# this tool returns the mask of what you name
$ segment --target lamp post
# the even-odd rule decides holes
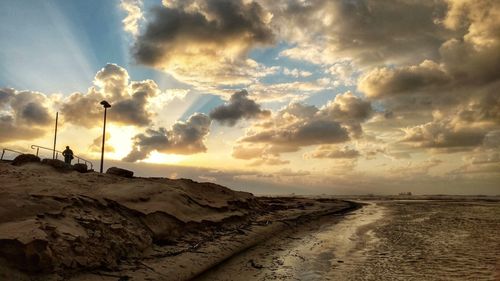
[[[106,122],[107,108],[109,108],[112,106],[106,101],[104,100],[99,103],[104,107],[104,124],[103,128],[102,145],[101,161],[100,166],[100,173],[103,173],[103,166],[104,152],[105,144],[106,126]]]

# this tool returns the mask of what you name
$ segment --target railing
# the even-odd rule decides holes
[[[6,148],[3,148],[2,153],[0,159],[1,160],[3,160],[4,155],[6,151],[14,152],[15,153],[19,154],[23,154],[25,153],[14,150]]]
[[[36,149],[36,156],[38,156],[40,148],[41,149],[47,150],[55,152],[55,159],[59,158],[58,157],[58,154],[61,154],[62,156],[62,152],[54,149],[40,146],[36,145],[31,145],[31,149]],[[72,156],[77,159],[77,163],[81,163],[79,162],[81,161],[88,166],[90,165],[90,169],[92,170],[93,169],[93,165],[92,162],[89,161],[79,157],[75,155]]]

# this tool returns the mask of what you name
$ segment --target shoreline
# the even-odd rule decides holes
[[[116,278],[131,278],[127,280],[192,280],[198,278],[207,272],[236,256],[273,238],[283,233],[291,232],[308,224],[316,224],[321,220],[341,220],[343,216],[356,210],[362,208],[363,204],[351,201],[344,201],[349,205],[341,209],[335,208],[309,213],[299,214],[293,217],[280,219],[272,221],[270,220],[265,223],[259,222],[251,222],[248,228],[240,232],[222,236],[218,239],[197,247],[193,250],[186,251],[174,256],[158,257],[153,259],[149,259],[140,266],[129,270],[125,269],[117,271],[104,271],[80,274],[69,279],[72,281],[95,280],[116,280]],[[306,198],[290,197],[277,197],[282,200],[300,200]],[[274,197],[256,197],[258,198],[272,199]]]
[[[200,276],[194,281],[221,280],[219,281],[270,280],[395,280],[403,278],[417,280],[497,280],[500,276],[497,248],[500,205],[498,201],[468,200],[445,201],[441,200],[377,200],[337,221],[319,221],[304,225],[293,232],[284,233],[240,254]]]
[[[258,197],[246,192],[237,191],[212,183],[201,183],[186,179],[124,177],[93,172],[83,173],[37,162],[17,166],[0,162],[0,201],[6,202],[0,210],[0,279],[31,280],[142,280],[183,280],[190,279],[235,255],[290,228],[325,217],[340,216],[362,206],[357,203],[335,199],[296,197]]]
[[[336,217],[321,217],[288,229],[277,236],[273,237],[254,247],[238,254],[198,276],[194,280],[198,281],[219,280],[233,280],[237,281],[252,280],[318,280],[322,277],[309,274],[309,269],[304,268],[304,264],[315,263],[318,256],[324,258],[322,252],[333,248],[340,252],[339,245],[345,248],[345,254],[355,246],[355,241],[351,241],[351,232],[361,232],[366,222],[356,225],[350,224],[362,217],[364,221],[369,217],[362,213],[368,208],[368,213],[375,204],[353,202],[361,206]],[[336,245],[331,244],[331,237],[342,236]],[[346,255],[339,255],[335,257],[344,260]],[[309,251],[309,256],[303,255]],[[376,219],[368,223],[374,223]],[[375,207],[380,210],[379,205]],[[322,235],[317,236],[318,232]]]
[[[188,279],[197,278],[213,268],[222,264],[226,261],[234,257],[275,237],[274,235],[282,236],[285,232],[292,232],[311,223],[317,223],[328,216],[342,216],[355,211],[363,207],[363,205],[353,201],[345,201],[350,205],[344,209],[336,210],[332,210],[315,214],[307,214],[294,219],[278,221],[276,222],[282,224],[274,227],[270,226],[271,229],[264,229],[256,231],[254,235],[256,237],[247,237],[249,243],[240,248],[236,251],[233,252],[225,258],[216,262],[211,266]],[[333,220],[339,218],[328,218],[328,220]]]

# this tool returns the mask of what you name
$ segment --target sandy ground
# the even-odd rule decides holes
[[[177,180],[154,178],[122,178],[117,176],[95,173],[61,172],[51,167],[37,163],[16,167],[6,163],[0,163],[0,265],[0,280],[188,280],[238,253],[254,246],[279,233],[285,232],[305,222],[332,215],[338,215],[356,209],[359,205],[336,199],[278,198],[256,197],[249,193],[236,191],[211,183],[199,183],[184,179]]]
[[[199,276],[197,280],[360,280],[414,280],[423,281],[434,280],[438,281],[451,280],[500,280],[500,198],[448,197],[444,200],[439,200],[382,200],[370,201],[361,209],[349,214],[343,220],[332,220],[327,218],[309,223],[280,235],[236,256]]]

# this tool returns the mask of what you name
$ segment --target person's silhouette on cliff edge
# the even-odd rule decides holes
[[[70,146],[66,146],[66,149],[61,153],[63,154],[65,163],[70,164],[71,164],[72,159],[74,158],[73,155],[73,151],[68,147]]]

